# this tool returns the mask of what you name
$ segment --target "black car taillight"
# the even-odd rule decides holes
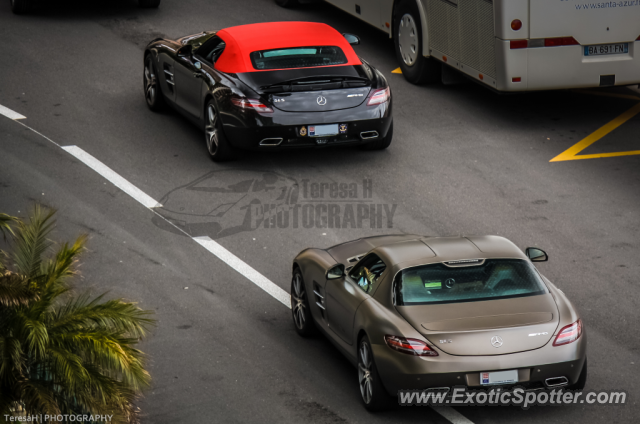
[[[384,103],[389,101],[390,97],[390,91],[389,86],[385,88],[376,90],[370,97],[368,103],[366,104],[370,106],[372,105],[376,105]]]
[[[438,356],[438,353],[424,342],[420,340],[390,335],[385,335],[385,341],[388,346],[396,351],[416,356]]]
[[[238,97],[232,97],[231,100],[232,104],[239,108],[243,110],[254,110],[258,112],[265,113],[272,113],[274,110],[264,104],[260,100]]]
[[[582,322],[580,318],[577,321],[573,323],[562,328],[556,337],[553,343],[553,346],[557,346],[564,345],[571,343],[577,340],[581,336],[582,332]]]

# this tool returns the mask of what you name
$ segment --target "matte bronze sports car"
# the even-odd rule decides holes
[[[366,149],[385,149],[392,141],[391,92],[384,76],[356,54],[350,44],[359,44],[359,39],[351,34],[341,34],[326,24],[303,22],[275,22],[239,26],[187,36],[176,40],[155,39],[146,47],[144,57],[144,87],[147,104],[153,110],[159,110],[166,102],[203,129],[208,150],[213,160],[228,160],[239,149],[277,150],[287,148],[339,145],[361,145]]]
[[[442,389],[460,385],[476,388],[491,386],[522,386],[526,389],[559,387],[583,389],[587,374],[585,329],[578,313],[566,296],[537,270],[531,262],[547,261],[547,254],[539,248],[527,248],[525,254],[507,239],[496,236],[462,237],[428,237],[413,235],[392,235],[359,239],[323,250],[312,248],[303,251],[294,259],[291,298],[293,320],[298,333],[304,336],[319,328],[358,369],[360,389],[365,407],[374,410],[384,407],[398,390]]]

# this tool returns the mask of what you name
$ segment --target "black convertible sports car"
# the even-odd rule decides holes
[[[356,144],[366,149],[385,149],[392,139],[391,93],[387,81],[382,74],[356,55],[351,44],[359,44],[359,38],[350,34],[341,34],[325,24],[304,22],[277,22],[246,25],[184,37],[176,40],[155,39],[146,47],[144,57],[144,91],[149,108],[156,111],[166,102],[204,129],[208,151],[214,161],[231,159],[238,149],[267,149]]]

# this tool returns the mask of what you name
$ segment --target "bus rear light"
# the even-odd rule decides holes
[[[447,62],[448,59],[446,55],[445,57],[444,54],[442,58],[444,62]]]
[[[521,82],[521,77],[513,77],[512,80],[513,83],[520,82]]]
[[[521,29],[522,27],[522,21],[518,19],[514,19],[511,23],[511,29],[515,31],[517,31]]]
[[[479,74],[479,79],[482,80],[483,80],[484,77],[483,74]]]
[[[518,49],[527,48],[528,46],[528,40],[524,39],[526,40],[511,40],[510,43],[510,49]]]
[[[579,45],[579,42],[572,37],[560,37],[556,38],[546,38],[544,41],[544,46],[547,47],[563,46],[574,45]]]

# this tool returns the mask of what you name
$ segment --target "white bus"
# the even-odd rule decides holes
[[[440,80],[443,63],[496,90],[506,92],[640,84],[640,0],[350,0],[325,0],[349,13],[386,32],[395,40],[396,51],[402,72],[407,80],[413,83],[435,82]],[[282,6],[292,6],[298,0],[276,0]]]

